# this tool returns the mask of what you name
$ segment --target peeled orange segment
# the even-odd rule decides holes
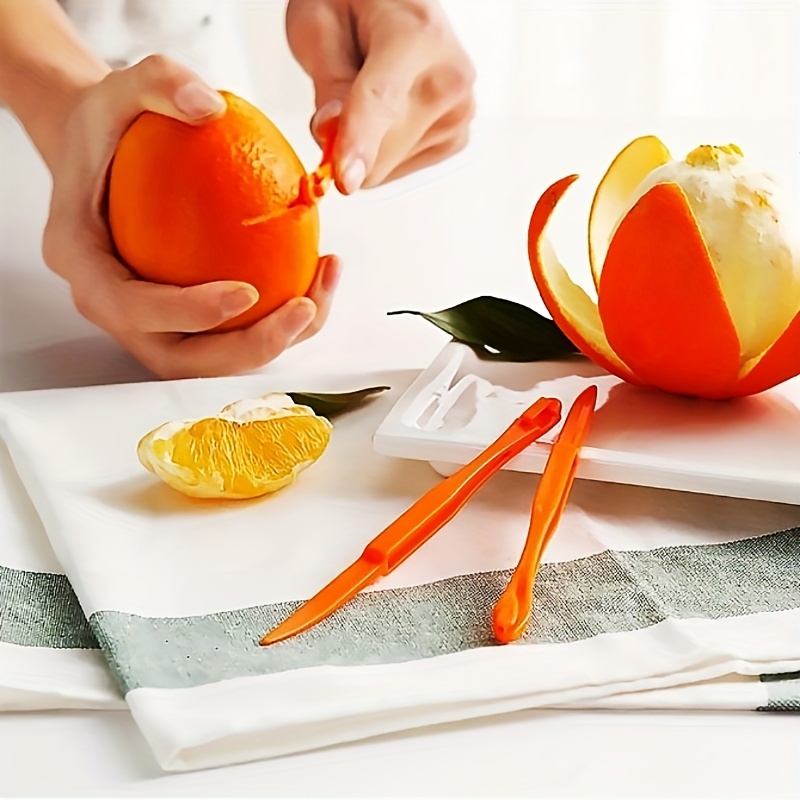
[[[535,207],[530,222],[528,234],[529,259],[534,279],[543,301],[551,316],[561,330],[578,349],[607,371],[634,384],[640,382],[611,349],[605,335],[596,304],[581,287],[574,283],[560,262],[545,235],[546,226],[556,206],[565,192],[578,176],[574,175],[564,178],[549,187],[540,198]]]
[[[797,362],[800,351],[800,313],[798,313],[784,332],[770,348],[760,356],[751,360],[745,364],[740,377],[740,381],[733,392],[734,396],[745,396],[758,393],[787,380],[798,374]]]
[[[595,286],[598,287],[604,260],[614,231],[624,213],[629,209],[635,189],[651,171],[670,161],[672,157],[665,145],[656,136],[643,136],[632,141],[614,159],[597,187],[590,210],[588,227],[589,231],[589,259]]]
[[[610,346],[640,378],[651,385],[671,392],[709,398],[729,396],[738,379],[740,346],[737,333],[724,300],[721,287],[703,239],[684,193],[675,183],[656,184],[636,203],[617,228],[607,254],[601,277],[599,293],[599,312]]]
[[[290,396],[276,393],[253,400],[240,401],[225,408],[216,416],[199,419],[166,423],[147,434],[138,444],[137,453],[142,464],[171,487],[187,495],[201,498],[250,499],[278,490],[293,482],[299,472],[311,465],[321,456],[329,443],[332,425],[326,418],[317,416],[309,407],[294,404]]]

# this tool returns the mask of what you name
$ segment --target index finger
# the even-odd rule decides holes
[[[334,158],[340,191],[350,193],[360,188],[376,161],[382,143],[390,129],[406,115],[411,91],[417,79],[428,67],[431,57],[425,53],[418,36],[408,33],[397,35],[383,45],[370,50],[359,73],[355,78],[341,114]]]

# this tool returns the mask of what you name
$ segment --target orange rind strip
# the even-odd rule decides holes
[[[642,136],[634,140],[623,149],[614,159],[598,185],[590,208],[588,230],[589,260],[595,287],[599,288],[600,276],[605,258],[613,233],[622,217],[630,207],[634,192],[641,182],[655,169],[669,162],[672,157],[665,145],[656,136]]]
[[[534,279],[543,301],[553,320],[578,349],[607,371],[633,383],[641,383],[611,348],[604,332],[597,305],[581,287],[574,283],[558,259],[544,232],[553,212],[565,192],[578,176],[573,175],[564,178],[549,187],[536,204],[530,222],[528,236],[529,259]]]
[[[745,364],[734,392],[733,396],[744,396],[758,393],[781,383],[797,375],[800,370],[800,313],[798,313],[784,332],[763,354]]]

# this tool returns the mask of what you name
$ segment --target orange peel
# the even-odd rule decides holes
[[[589,259],[595,287],[599,288],[600,273],[614,231],[627,206],[634,191],[650,172],[671,160],[671,154],[664,144],[655,136],[642,136],[632,141],[614,159],[598,185],[590,208],[588,229]]]
[[[541,197],[535,208],[529,225],[528,240],[529,256],[535,281],[544,302],[554,321],[580,351],[606,370],[624,379],[635,382],[635,376],[617,356],[609,345],[599,314],[598,306],[581,287],[573,281],[558,259],[552,246],[543,234],[552,213],[562,196],[578,176],[574,175],[564,178],[551,186]]]
[[[533,277],[543,301],[555,322],[579,349],[601,367],[628,382],[683,395],[719,399],[757,393],[800,374],[800,242],[789,224],[794,219],[785,196],[772,178],[749,163],[736,145],[698,147],[678,162],[655,136],[644,136],[631,142],[614,160],[598,185],[590,210],[588,240],[589,262],[598,302],[571,278],[559,261],[545,233],[551,214],[577,175],[562,178],[547,189],[535,205],[528,231],[528,252]]]

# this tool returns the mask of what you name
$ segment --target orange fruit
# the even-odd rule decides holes
[[[583,353],[609,372],[629,382],[687,396],[720,399],[758,393],[800,374],[800,241],[792,224],[794,213],[785,194],[771,176],[748,161],[736,145],[700,145],[680,161],[654,136],[643,136],[629,143],[614,159],[597,188],[589,214],[589,258],[596,299],[569,276],[545,233],[553,211],[577,176],[572,174],[552,184],[537,201],[528,228],[528,251],[533,277],[542,299],[556,324]]]
[[[216,329],[221,330],[248,326],[293,298],[307,294],[317,269],[319,236],[318,198],[323,191],[309,191],[309,178],[298,156],[277,127],[258,108],[230,93],[222,92],[228,107],[223,117],[202,126],[192,126],[152,112],[142,113],[122,136],[110,169],[108,207],[110,230],[120,258],[142,279],[157,283],[187,286],[219,280],[242,280],[254,285],[260,298],[251,308]]]
[[[255,399],[238,401],[226,407],[217,415],[200,419],[166,422],[148,433],[138,443],[137,454],[141,464],[173,488],[187,495],[200,498],[251,499],[276,491],[292,483],[300,472],[312,464],[323,454],[330,440],[332,425],[326,418],[317,416],[310,407],[295,404],[289,395],[274,393]]]

